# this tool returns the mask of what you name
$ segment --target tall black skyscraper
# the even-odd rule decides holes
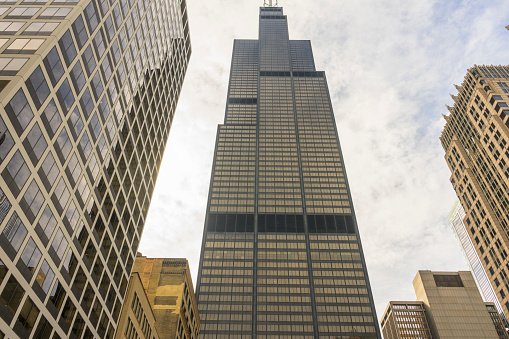
[[[235,40],[224,125],[219,124],[197,286],[197,294],[201,320],[201,332],[204,338],[380,338],[373,301],[356,223],[324,72],[315,71],[310,41],[289,41],[286,15],[280,7],[262,7],[260,11],[259,40]]]

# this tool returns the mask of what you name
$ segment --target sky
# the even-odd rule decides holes
[[[327,78],[373,294],[379,320],[390,300],[416,300],[412,282],[418,270],[455,271],[469,269],[446,218],[456,199],[449,179],[450,175],[439,139],[445,121],[442,116],[453,103],[449,93],[457,94],[454,84],[461,85],[468,68],[474,65],[507,65],[509,60],[509,31],[504,28],[509,22],[509,7],[504,0],[485,1],[385,0],[327,1],[279,0],[289,23],[290,40],[311,40],[317,70],[325,71]],[[188,9],[192,54],[154,192],[139,250],[147,257],[188,258],[195,285],[199,260],[217,125],[223,122],[233,39],[258,39],[258,12],[264,0],[188,0]]]

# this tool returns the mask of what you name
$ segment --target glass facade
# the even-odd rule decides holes
[[[185,0],[50,0],[38,1],[3,1],[0,10],[0,329],[0,337],[17,338],[112,338],[114,333],[145,220],[171,123],[191,52]]]
[[[219,124],[197,286],[197,296],[201,322],[200,334],[205,338],[336,338],[351,337],[380,338],[373,301],[354,214],[331,104],[324,72],[316,71],[310,42],[289,40],[287,19],[280,7],[262,7],[260,11],[259,40],[234,40],[233,54],[224,124]]]
[[[383,335],[385,339],[415,338],[424,339],[432,339],[433,336],[427,319],[424,302],[390,302],[385,312],[381,323]]]

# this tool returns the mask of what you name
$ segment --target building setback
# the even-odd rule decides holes
[[[198,339],[200,328],[200,319],[188,263],[186,259],[154,258],[149,258],[138,255],[134,263],[133,274],[139,274],[149,302],[156,319],[155,327],[161,339]],[[128,324],[123,324],[124,329]]]
[[[490,339],[509,338],[507,334],[501,318],[493,303],[484,303],[470,271],[447,272],[418,271],[413,283],[417,299],[417,302],[397,301],[391,301],[388,306],[382,318],[381,325],[385,339],[413,338],[423,338],[438,339],[442,338],[475,339],[479,338]]]
[[[445,158],[452,174],[450,180],[466,214],[463,220],[468,234],[506,316],[509,316],[509,269],[508,265],[509,241],[508,235],[509,223],[509,152],[508,148],[509,134],[509,96],[509,66],[475,66],[469,69],[461,86],[456,86],[459,95],[453,96],[454,106],[449,108],[450,114],[445,117],[446,123],[440,139],[446,153]]]
[[[324,72],[316,71],[310,41],[289,40],[286,16],[281,7],[261,7],[260,12],[259,40],[234,40],[232,63],[224,123],[218,126],[218,130],[197,284],[197,294],[203,338],[358,338],[380,338],[369,282]]]
[[[70,0],[26,1],[6,0],[0,9],[0,337],[15,338],[113,338],[139,242],[181,86],[191,52],[185,0]]]

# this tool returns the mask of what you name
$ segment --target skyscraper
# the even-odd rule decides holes
[[[310,41],[289,40],[287,19],[281,7],[261,7],[260,12],[259,40],[235,40],[224,123],[218,129],[197,285],[197,294],[203,338],[321,338],[380,337],[373,301],[342,157],[324,71],[316,71]]]
[[[461,86],[456,86],[459,92],[457,96],[453,96],[455,106],[449,107],[450,115],[445,116],[446,123],[440,139],[446,153],[445,158],[452,173],[450,180],[466,214],[463,221],[472,242],[507,318],[509,314],[509,268],[508,264],[509,242],[508,234],[509,224],[509,152],[508,148],[509,134],[509,66],[475,66],[469,69]]]
[[[99,0],[59,0],[47,1],[5,0],[0,8],[0,266],[0,337],[39,338],[112,338],[132,268],[178,97],[191,52],[185,0]]]
[[[457,199],[448,217],[448,221],[456,236],[465,258],[466,259],[481,294],[485,301],[494,303],[499,312],[503,315],[503,309],[498,299],[477,253],[463,221],[465,217],[465,212]]]

